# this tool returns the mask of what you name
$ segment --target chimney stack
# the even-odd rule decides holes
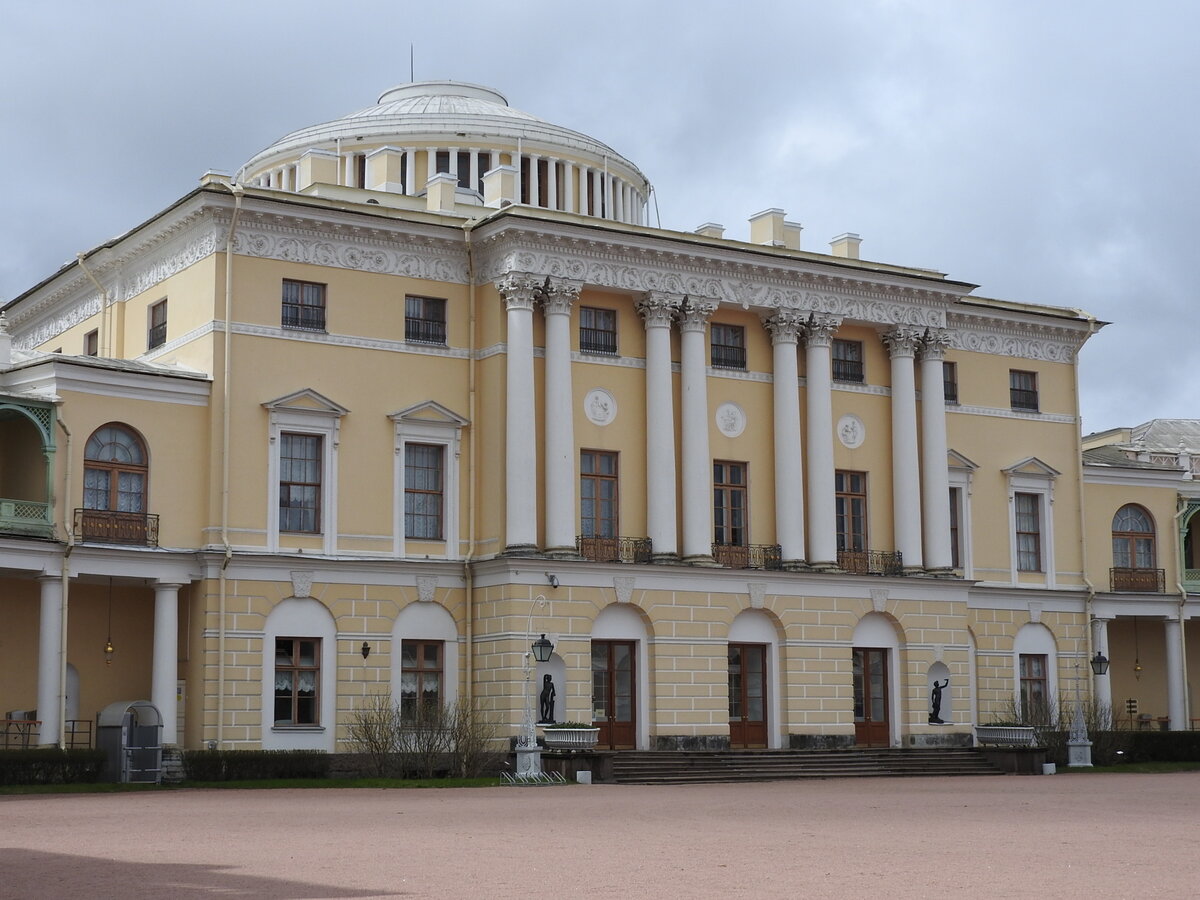
[[[778,208],[769,208],[750,217],[751,234],[750,243],[799,250],[802,227],[799,223],[785,221],[786,212]]]
[[[516,180],[517,170],[515,166],[509,165],[499,165],[484,174],[484,205],[493,208],[501,208],[514,204],[516,197]]]
[[[695,229],[695,233],[707,237],[720,239],[724,237],[724,226],[716,223],[708,222],[699,226]]]
[[[859,250],[862,239],[857,233],[846,233],[834,238],[830,244],[833,256],[852,259],[859,259]]]

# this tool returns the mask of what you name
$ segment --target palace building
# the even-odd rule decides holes
[[[0,339],[0,712],[36,720],[41,744],[87,742],[96,713],[116,701],[150,700],[164,716],[166,745],[349,750],[348,724],[374,695],[390,692],[407,715],[418,703],[468,701],[517,734],[526,705],[523,666],[531,639],[544,634],[555,650],[534,674],[556,684],[555,719],[596,723],[604,748],[969,746],[973,728],[1022,705],[1093,696],[1142,725],[1191,727],[1188,671],[1200,671],[1198,425],[1164,421],[1080,440],[1076,356],[1103,323],[1078,310],[991,299],[940,272],[867,260],[854,233],[810,249],[781,208],[753,214],[746,242],[709,223],[684,233],[648,224],[649,180],[635,164],[596,139],[516,110],[492,89],[448,81],[396,86],[360,112],[291,133],[249,160],[233,178],[215,173],[154,217],[79,257],[5,305]],[[1099,651],[1113,660],[1109,674],[1093,676],[1087,662]]]

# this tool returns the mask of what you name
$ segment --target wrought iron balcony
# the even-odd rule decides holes
[[[904,574],[902,556],[899,551],[875,551],[867,550],[859,551],[839,550],[837,554],[838,567],[847,573],[862,575],[897,576]]]
[[[424,343],[444,346],[446,342],[446,322],[439,320],[411,317],[407,317],[405,325],[405,340],[409,342]]]
[[[1165,574],[1163,569],[1120,567],[1115,567],[1110,570],[1110,589],[1115,592],[1130,592],[1163,593],[1165,589]]]
[[[712,554],[715,561],[728,568],[777,570],[782,569],[782,551],[780,545],[734,545],[713,543]]]
[[[147,546],[158,546],[159,516],[152,514],[134,513],[92,509],[75,509],[74,525],[78,540],[106,543]]]
[[[597,562],[651,563],[652,545],[650,538],[616,537],[610,538],[577,536],[577,549],[580,555],[589,560]]]
[[[10,499],[0,499],[0,533],[49,537],[53,537],[53,510],[49,504],[41,502]]]
[[[581,327],[579,331],[580,352],[613,355],[617,354],[617,336],[615,331],[607,329]]]
[[[322,332],[326,330],[326,323],[325,308],[321,306],[298,305],[285,303],[282,308],[282,319],[281,323],[284,328]]]

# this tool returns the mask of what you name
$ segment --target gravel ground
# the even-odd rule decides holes
[[[605,785],[437,790],[195,790],[107,795],[0,796],[0,897],[7,898],[323,898],[450,898],[739,897],[1192,897],[1200,893],[1200,774],[1112,775],[1071,773],[1047,777],[876,778],[663,787]]]

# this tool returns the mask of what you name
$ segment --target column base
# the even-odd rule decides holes
[[[940,567],[938,568],[930,568],[925,570],[925,574],[933,577],[942,578],[954,578],[958,577],[956,572],[953,568],[947,567]]]
[[[804,560],[784,560],[781,565],[783,571],[798,572],[809,571],[813,568]]]
[[[583,558],[574,546],[564,546],[545,549],[542,555],[552,559],[571,560],[577,560]]]
[[[829,573],[838,573],[843,571],[838,566],[836,561],[812,561],[807,564],[809,569],[816,572]]]
[[[682,559],[683,564],[687,565],[703,567],[723,567],[711,555],[707,554],[696,554],[698,555],[686,556]]]
[[[526,557],[541,556],[541,551],[536,545],[526,544],[521,545],[511,545],[505,548],[501,555],[507,557]]]
[[[922,566],[903,566],[902,571],[903,575],[907,576],[920,575],[926,574],[926,569]]]
[[[680,563],[680,559],[677,553],[652,553],[651,563],[655,565],[676,565]]]

